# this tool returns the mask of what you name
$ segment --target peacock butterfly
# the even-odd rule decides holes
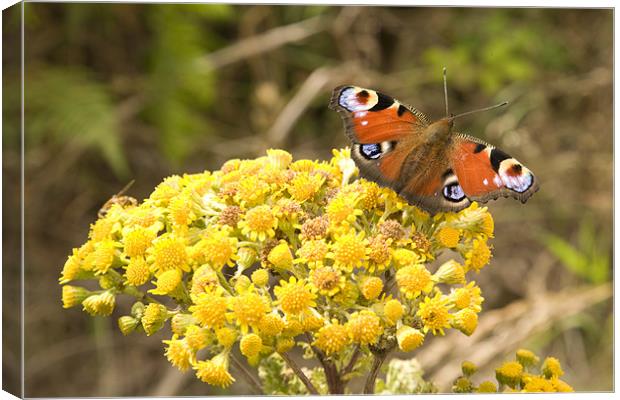
[[[525,203],[529,197],[539,189],[538,182],[530,170],[506,153],[479,139],[453,131],[454,119],[480,110],[443,118],[433,123],[421,112],[391,97],[373,90],[348,85],[335,87],[329,107],[339,112],[343,118],[347,135],[352,143],[352,157],[358,166],[363,177],[393,189],[411,204],[418,206],[431,214],[449,211],[456,212],[467,207],[474,201],[483,203],[501,196],[515,198]],[[446,116],[448,111],[446,95]],[[445,92],[445,74],[444,70],[444,88]]]

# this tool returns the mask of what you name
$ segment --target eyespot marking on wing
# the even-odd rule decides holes
[[[376,105],[378,101],[377,93],[373,91],[356,87],[347,87],[342,90],[338,99],[338,104],[342,107],[351,112],[368,111]]]
[[[359,148],[360,154],[363,157],[367,159],[378,159],[381,155],[382,153],[380,144],[362,144]]]
[[[506,187],[518,193],[526,192],[534,183],[533,173],[513,158],[509,158],[500,162],[498,174]]]

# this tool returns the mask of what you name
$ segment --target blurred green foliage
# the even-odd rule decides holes
[[[610,279],[610,266],[611,256],[609,251],[611,244],[611,239],[608,235],[602,234],[600,227],[595,226],[592,216],[586,214],[581,218],[579,228],[577,234],[577,239],[575,244],[573,244],[561,236],[551,233],[547,233],[542,236],[542,240],[552,254],[553,254],[573,273],[590,283],[599,284],[606,282]]]

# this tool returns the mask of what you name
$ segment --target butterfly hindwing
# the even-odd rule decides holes
[[[539,188],[537,179],[528,168],[504,152],[478,139],[455,133],[450,157],[452,166],[462,190],[470,199],[483,203],[501,196],[514,198],[524,202]]]

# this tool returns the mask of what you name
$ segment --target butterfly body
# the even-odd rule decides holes
[[[500,197],[513,197],[524,202],[538,189],[538,182],[532,173],[515,159],[479,139],[453,131],[454,117],[447,117],[431,123],[423,113],[392,98],[376,91],[355,86],[342,86],[335,89],[329,106],[341,114],[345,124],[346,133],[352,144],[352,157],[358,166],[363,177],[393,189],[411,203],[431,213],[462,210],[474,201],[483,202]]]

